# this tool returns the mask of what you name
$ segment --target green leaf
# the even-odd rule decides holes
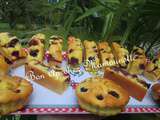
[[[89,16],[94,14],[95,13],[105,9],[104,7],[100,6],[96,6],[96,7],[89,9],[82,15],[75,20],[75,22],[77,22]]]
[[[106,35],[107,37],[110,32],[113,20],[114,16],[114,13],[112,12],[109,13],[107,13],[105,17],[105,19],[104,26],[102,31],[101,38],[104,39],[105,37]]]

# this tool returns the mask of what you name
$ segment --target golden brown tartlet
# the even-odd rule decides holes
[[[108,116],[117,114],[121,112],[129,101],[129,96],[128,94],[122,87],[107,79],[96,77],[92,77],[94,78],[89,78],[87,79],[83,82],[78,85],[76,89],[76,93],[78,100],[79,105],[84,109],[94,114],[100,115],[103,116]]]

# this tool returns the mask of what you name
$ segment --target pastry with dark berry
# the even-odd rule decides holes
[[[115,42],[113,42],[112,45],[112,49],[115,59],[119,65],[119,67],[126,69],[128,65],[129,62],[127,61],[129,61],[128,56],[129,58],[129,54],[128,50],[119,44]]]
[[[59,36],[51,36],[49,46],[49,50],[48,61],[50,65],[60,65],[61,64],[63,59],[62,54],[62,48],[63,38]]]
[[[153,98],[155,101],[156,102],[159,104],[160,104],[160,83],[158,83],[154,84],[151,88],[151,94]]]
[[[147,61],[147,59],[145,55],[145,52],[142,48],[138,47],[134,47],[131,53],[132,59],[129,63],[128,66],[127,71],[131,74],[142,74],[144,72]]]
[[[34,60],[43,61],[44,59],[44,51],[45,53],[44,46],[44,42],[43,44],[45,37],[43,34],[38,34],[34,36],[33,36],[31,40],[30,40],[28,44],[28,48],[27,53],[28,51],[27,62],[29,62]]]
[[[25,73],[28,78],[41,85],[59,94],[62,94],[68,87],[70,82],[70,78],[69,74],[64,71],[63,70],[63,69],[57,66],[51,66],[47,65],[42,62],[37,61],[33,61],[31,62],[26,64],[25,67]],[[39,77],[36,77],[37,76]]]
[[[68,52],[67,50],[68,54],[68,62],[70,65],[76,67],[74,66],[78,66],[82,63],[83,57],[83,50],[81,40],[77,38],[70,36],[68,39]]]
[[[76,89],[76,94],[78,101],[79,104],[81,108],[94,114],[102,116],[108,116],[115,115],[123,111],[129,100],[129,96],[127,91],[126,91],[120,86],[116,84],[110,80],[102,78],[96,77],[92,77],[94,78],[89,78],[87,79],[83,82],[78,85]]]
[[[0,54],[0,76],[3,75],[7,75],[9,70],[9,64],[6,62],[4,57]]]
[[[33,90],[33,88],[31,84],[26,80],[22,78],[15,76],[8,76],[4,75],[6,76],[0,76],[0,95],[1,93],[0,98],[0,115],[4,115],[8,114],[12,112],[14,112],[23,108],[24,108],[24,106],[28,103],[29,99],[30,96]]]
[[[98,53],[92,50],[88,50],[90,49],[86,50],[85,51],[85,69],[88,71],[93,71],[98,69],[102,67],[100,65],[99,67],[100,63],[98,56]]]
[[[150,80],[155,81],[156,81],[160,79],[160,56],[157,56],[157,57],[153,59],[153,60],[148,62],[145,69],[144,74],[144,76]]]
[[[129,95],[140,101],[142,101],[146,94],[150,86],[150,84],[149,84],[142,79],[140,79],[137,75],[133,75],[129,73],[123,69],[118,67],[112,67],[110,68],[105,68],[104,77],[105,78],[106,78],[113,81],[122,87],[127,91],[129,92]],[[135,92],[136,91],[138,92]]]
[[[84,58],[86,65],[85,63],[85,67],[87,71],[94,70],[98,69],[99,67],[98,66],[100,65],[99,54],[98,47],[96,43],[97,42],[86,40],[83,42],[84,48]]]
[[[1,51],[3,56],[4,56],[12,62],[11,68],[12,67],[17,67],[26,63],[26,59],[27,55],[26,51],[23,49],[18,38],[14,36],[12,37],[10,37],[8,42],[2,46],[0,48],[2,51]]]
[[[99,45],[98,46],[100,57],[101,62],[102,66],[106,67],[107,66],[115,66],[116,64],[115,63],[114,56],[113,56],[111,48],[107,42],[101,42],[97,44]]]

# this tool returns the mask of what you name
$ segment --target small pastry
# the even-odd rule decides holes
[[[127,49],[123,47],[119,44],[115,42],[113,42],[112,45],[112,50],[116,60],[119,64],[119,67],[126,69],[128,65],[129,62],[128,61],[129,53]]]
[[[27,55],[26,51],[24,50],[19,42],[18,38],[14,36],[15,37],[10,37],[9,40],[5,45],[1,46],[0,50],[1,48],[2,50],[2,55],[9,59],[12,63],[12,65],[10,66],[14,67],[12,68],[17,67],[26,63],[26,59]]]
[[[84,56],[85,62],[86,63],[85,67],[87,71],[97,70],[97,68],[99,65],[100,64],[99,55],[97,44],[93,41],[90,41],[86,40],[82,43],[84,44],[84,50],[85,48],[84,52]]]
[[[83,50],[81,40],[77,38],[70,36],[68,39],[68,62],[71,66],[75,67],[80,65],[81,63],[82,65],[83,57]]]
[[[5,115],[23,108],[28,102],[29,98],[29,97],[31,94],[33,90],[33,88],[31,84],[26,80],[22,78],[15,76],[9,77],[11,76],[0,76],[0,95],[1,93],[0,98],[0,115]]]
[[[25,73],[28,78],[41,85],[59,94],[61,94],[68,88],[70,80],[70,77],[68,73],[64,72],[61,68],[57,66],[53,67],[53,66],[51,67],[41,62],[37,61],[33,61],[31,62],[26,64],[25,67]]]
[[[155,81],[156,81],[160,79],[160,56],[157,56],[157,57],[153,59],[153,60],[148,62],[145,69],[144,74],[144,76],[150,80]]]
[[[134,47],[131,53],[132,58],[133,59],[129,62],[127,70],[130,74],[142,74],[145,69],[146,63],[147,63],[147,59],[145,55],[145,53],[143,49],[138,47]]]
[[[44,59],[44,51],[45,53],[44,47],[44,43],[43,43],[45,38],[44,37],[42,33],[42,36],[38,34],[38,35],[33,36],[31,40],[29,41],[28,46],[29,44],[28,52],[27,61],[29,62],[34,60],[43,61]]]
[[[157,83],[153,85],[151,89],[151,93],[153,98],[156,102],[160,104],[160,83]]]
[[[83,82],[78,85],[76,89],[76,95],[78,99],[78,102],[81,108],[94,114],[102,116],[108,116],[115,115],[123,111],[129,100],[129,96],[127,91],[126,91],[120,86],[116,84],[110,80],[102,78],[96,77],[95,78],[93,77],[94,78],[89,78],[87,79]]]
[[[113,67],[111,68],[107,68],[105,69],[104,78],[106,78],[113,81],[121,86],[127,91],[129,92],[129,95],[140,101],[142,101],[146,94],[148,89],[149,89],[150,85],[143,80],[137,77],[137,75],[133,75],[122,69],[117,67]],[[137,91],[139,92],[134,92]]]
[[[114,56],[113,56],[111,48],[107,42],[100,42],[99,44],[98,42],[98,47],[101,61],[102,66],[104,67],[109,66],[115,66],[116,64],[115,63]],[[113,63],[115,64],[112,64]]]
[[[9,69],[9,64],[6,63],[8,62],[6,62],[4,57],[1,55],[0,56],[0,77],[2,75],[6,75],[8,73]]]
[[[58,36],[51,36],[49,46],[49,58],[48,59],[49,65],[60,65],[61,64],[63,59],[62,54],[62,48],[63,38],[62,38]]]

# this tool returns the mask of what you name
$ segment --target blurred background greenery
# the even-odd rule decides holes
[[[13,0],[0,0],[0,31],[7,31],[12,33],[16,35],[23,40],[26,41],[34,34],[40,32],[45,33],[48,39],[50,35],[56,34],[62,36],[66,39],[68,35],[73,35],[82,39],[89,39],[98,41],[101,40],[107,40],[110,42],[115,41],[119,42],[130,49],[135,45],[140,46],[146,49],[146,54],[152,54],[155,50],[159,49],[160,41],[160,0]]]
[[[138,46],[143,47],[148,55],[152,57],[154,53],[160,50],[160,0],[0,0],[0,32],[10,32],[19,37],[22,43],[26,43],[30,38],[33,35],[37,33],[44,33],[47,37],[47,41],[52,34],[64,36],[65,42],[68,35],[73,35],[82,39],[82,40],[87,39],[94,40],[98,41],[105,40],[109,42],[115,41],[119,42],[130,50],[134,46]]]

